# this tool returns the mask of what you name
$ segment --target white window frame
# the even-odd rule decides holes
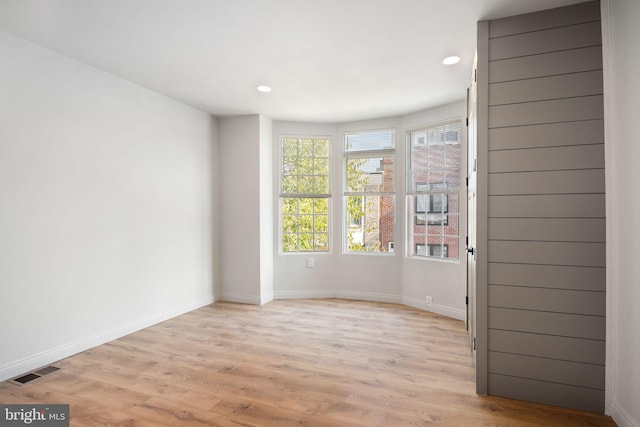
[[[331,194],[332,178],[332,154],[333,138],[329,136],[291,135],[280,135],[279,142],[279,154],[278,187],[279,192],[278,205],[279,218],[278,223],[279,246],[278,250],[280,255],[321,254],[330,254],[333,246],[332,241],[332,198]],[[328,180],[328,193],[284,193],[283,191],[284,151],[284,139],[301,139],[324,140],[328,140],[328,152],[326,158],[328,162],[327,178]],[[327,199],[327,219],[328,223],[327,238],[327,250],[289,251],[284,251],[284,226],[283,222],[285,213],[283,211],[283,200],[288,198],[307,199]],[[291,234],[302,234],[300,232]]]
[[[449,262],[460,263],[459,250],[456,258],[447,258],[429,255],[429,242],[416,243],[414,237],[414,226],[424,224],[418,224],[418,219],[421,215],[427,228],[429,222],[428,218],[440,217],[441,221],[432,225],[449,226],[449,194],[455,194],[458,198],[458,212],[453,214],[458,216],[458,233],[455,237],[460,247],[460,239],[461,227],[463,187],[461,181],[464,165],[463,147],[464,141],[462,119],[456,118],[407,130],[406,135],[406,203],[407,217],[405,237],[407,258],[443,262]],[[438,145],[460,145],[460,154],[459,175],[456,181],[456,186],[448,187],[443,183],[430,183],[416,182],[412,168],[412,150],[413,146],[412,135],[418,132],[425,132],[424,138],[419,136],[416,144],[424,144],[428,147]],[[453,131],[443,133],[438,141],[429,141],[429,135],[430,131],[450,124],[458,124],[457,139],[454,140],[448,136],[453,135]],[[430,199],[435,195],[442,194],[444,198],[441,212],[428,212],[431,206]],[[425,212],[418,212],[418,197],[426,197]],[[424,246],[425,255],[418,254],[418,249],[420,245]],[[447,246],[446,251],[449,255],[449,246],[446,242],[441,247]],[[443,233],[440,238],[451,237]]]
[[[348,249],[348,237],[351,225],[348,209],[348,198],[356,196],[362,197],[363,210],[365,209],[365,201],[367,197],[392,197],[394,202],[393,213],[393,243],[397,238],[397,172],[398,166],[396,153],[397,151],[396,132],[396,128],[379,129],[345,132],[343,136],[343,160],[342,164],[343,182],[343,220],[342,249],[343,254],[350,255],[391,256],[395,255],[395,251],[390,251],[387,244],[384,251],[356,251]],[[347,182],[347,164],[349,159],[363,158],[392,157],[394,166],[393,177],[393,183],[394,191],[348,191]],[[380,133],[383,132],[390,132],[392,136],[392,147],[380,149],[349,151],[347,149],[347,136],[356,135]],[[367,217],[363,217],[360,228],[365,227]]]

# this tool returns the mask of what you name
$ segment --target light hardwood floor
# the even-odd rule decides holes
[[[475,394],[474,369],[467,345],[467,335],[462,322],[401,305],[341,300],[278,300],[261,307],[228,303],[216,303],[55,363],[61,369],[23,386],[0,383],[0,403],[70,403],[72,426],[97,425],[148,426],[390,426],[616,426],[610,418],[594,414]]]

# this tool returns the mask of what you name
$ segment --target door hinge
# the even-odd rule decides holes
[[[469,177],[466,177],[465,180],[467,188],[468,187],[469,181]]]
[[[475,336],[473,339],[473,349],[474,351],[477,350],[477,341]]]
[[[465,304],[468,305],[469,303],[469,298],[467,295],[465,298]]]
[[[477,69],[474,69],[474,82],[477,82]]]
[[[466,125],[468,128],[469,124],[469,119],[467,116],[466,121]]]
[[[469,242],[469,238],[467,235],[465,238],[465,246],[468,246]]]

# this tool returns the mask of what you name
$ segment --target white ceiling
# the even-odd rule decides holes
[[[403,114],[465,98],[474,53],[477,21],[507,16],[576,3],[581,0],[0,0],[0,29],[24,38],[217,116],[260,113],[274,119],[319,122],[340,122]],[[443,66],[441,60],[452,53],[462,57],[462,62],[453,66]],[[255,91],[258,84],[272,85],[273,92],[266,94]]]

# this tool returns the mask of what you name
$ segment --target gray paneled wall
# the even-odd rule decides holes
[[[605,198],[602,61],[600,2],[589,2],[567,7],[489,21],[488,156],[488,393],[596,412],[604,411],[605,317]]]

